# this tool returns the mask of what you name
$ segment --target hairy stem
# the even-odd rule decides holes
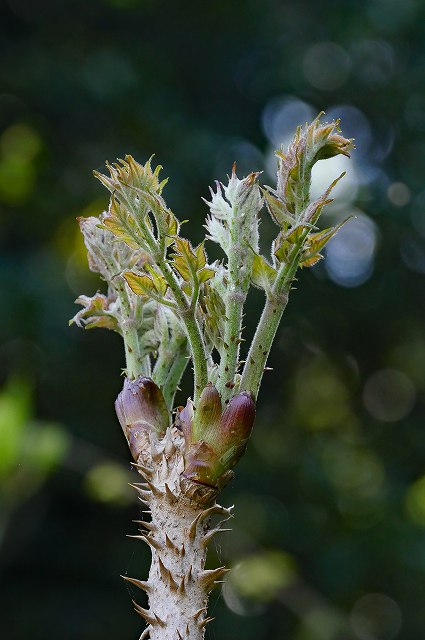
[[[157,384],[161,387],[168,409],[171,411],[176,391],[188,362],[188,358],[187,337],[183,330],[179,331],[175,327],[172,337],[165,346],[160,345],[159,354],[153,370],[153,376]]]
[[[119,297],[121,308],[121,330],[125,348],[126,368],[127,378],[134,379],[141,375],[150,375],[150,360],[141,357],[139,337],[135,324],[135,320],[133,316],[124,282],[120,282],[116,288],[117,293]]]
[[[217,381],[217,387],[224,401],[228,399],[232,393],[232,388],[234,384],[234,379],[237,372],[240,347],[240,338],[243,313],[243,309],[247,293],[240,280],[239,268],[236,250],[229,255],[229,286],[226,298],[226,317],[224,341],[221,351],[220,366]]]
[[[305,234],[294,247],[288,262],[281,265],[271,292],[268,296],[249,351],[240,384],[240,390],[249,391],[257,398],[266,362],[284,311],[287,305],[291,285],[299,265],[299,254],[305,238]]]
[[[194,314],[181,290],[180,286],[166,260],[159,260],[158,265],[166,281],[172,292],[181,312],[181,319],[185,326],[192,356],[194,373],[194,401],[197,402],[202,391],[208,382],[207,363],[207,359],[205,347],[200,328]]]

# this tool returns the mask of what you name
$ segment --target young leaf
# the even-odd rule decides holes
[[[252,283],[258,288],[265,290],[267,293],[271,288],[275,280],[277,273],[275,269],[259,254],[255,254],[254,257],[252,273],[251,278]]]
[[[132,272],[125,272],[123,275],[129,286],[136,295],[149,297],[164,296],[167,289],[167,284],[164,278],[153,269],[150,265],[146,265],[146,267],[149,271],[151,275],[143,274],[136,274]]]
[[[286,230],[288,226],[292,226],[297,222],[293,215],[289,213],[285,206],[283,202],[277,198],[271,193],[271,189],[267,187],[268,188],[262,189],[262,190],[269,213],[272,218],[277,225]]]
[[[113,307],[115,298],[98,293],[91,297],[83,295],[79,296],[75,302],[84,306],[69,322],[70,325],[75,323],[79,327],[83,326],[87,329],[95,328],[104,328],[119,331],[119,327],[116,315],[114,314]]]
[[[320,260],[324,256],[320,256],[320,252],[334,235],[352,218],[350,217],[334,227],[328,228],[319,232],[309,235],[306,242],[300,266],[305,267],[311,266]]]

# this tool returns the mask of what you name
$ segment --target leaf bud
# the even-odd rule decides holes
[[[230,400],[228,406],[222,411],[221,397],[213,384],[208,384],[202,392],[196,408],[189,398],[187,406],[178,413],[178,423],[183,432],[185,440],[185,467],[184,476],[198,482],[212,486],[217,486],[222,476],[235,466],[244,453],[255,420],[255,403],[251,394],[247,392],[238,393]]]
[[[133,381],[125,378],[123,389],[118,396],[115,402],[115,408],[117,416],[128,442],[133,458],[137,461],[141,448],[143,432],[153,430],[158,435],[165,433],[169,423],[169,416],[166,404],[161,389],[149,378],[140,376]]]

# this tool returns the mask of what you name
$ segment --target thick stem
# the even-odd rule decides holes
[[[142,501],[148,505],[152,519],[148,522],[140,522],[141,535],[135,536],[148,544],[153,555],[148,582],[128,577],[124,578],[148,593],[149,610],[135,603],[135,609],[149,624],[142,637],[154,640],[203,640],[206,626],[209,620],[207,616],[208,593],[227,570],[223,567],[213,570],[204,570],[207,546],[212,537],[221,530],[219,525],[215,530],[210,528],[211,517],[215,514],[223,515],[225,520],[231,516],[230,511],[212,503],[215,494],[213,490],[195,484],[181,477],[184,464],[182,453],[183,440],[180,431],[169,428],[164,438],[158,441],[152,433],[146,435],[146,444],[139,458],[138,471],[146,478],[146,484],[134,485]]]

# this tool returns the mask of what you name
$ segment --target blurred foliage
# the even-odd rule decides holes
[[[247,454],[222,500],[236,503],[234,531],[217,542],[216,555],[236,568],[233,577],[212,604],[210,638],[313,640],[417,640],[425,626],[425,438],[423,432],[425,401],[425,92],[423,86],[425,4],[419,0],[332,1],[279,0],[160,4],[151,0],[6,0],[0,11],[0,293],[0,485],[2,634],[8,638],[103,640],[107,637],[135,638],[143,626],[131,610],[131,589],[120,582],[119,574],[146,575],[149,551],[125,537],[139,509],[126,484],[131,475],[125,443],[113,413],[113,401],[121,386],[122,349],[118,336],[102,331],[87,334],[67,326],[77,294],[95,292],[99,283],[89,272],[75,216],[98,214],[107,203],[90,171],[128,152],[143,162],[153,151],[171,179],[164,195],[179,218],[191,220],[186,232],[195,244],[201,239],[206,209],[201,200],[214,178],[224,179],[236,159],[239,174],[262,169],[266,185],[274,170],[273,147],[285,142],[295,126],[324,109],[329,118],[341,116],[344,132],[358,141],[351,161],[315,171],[313,190],[347,170],[324,225],[357,215],[329,244],[327,261],[301,274],[283,321],[260,397],[257,425]],[[261,307],[261,292],[252,293],[245,322],[252,333]],[[270,240],[271,229],[265,215],[261,233]]]

